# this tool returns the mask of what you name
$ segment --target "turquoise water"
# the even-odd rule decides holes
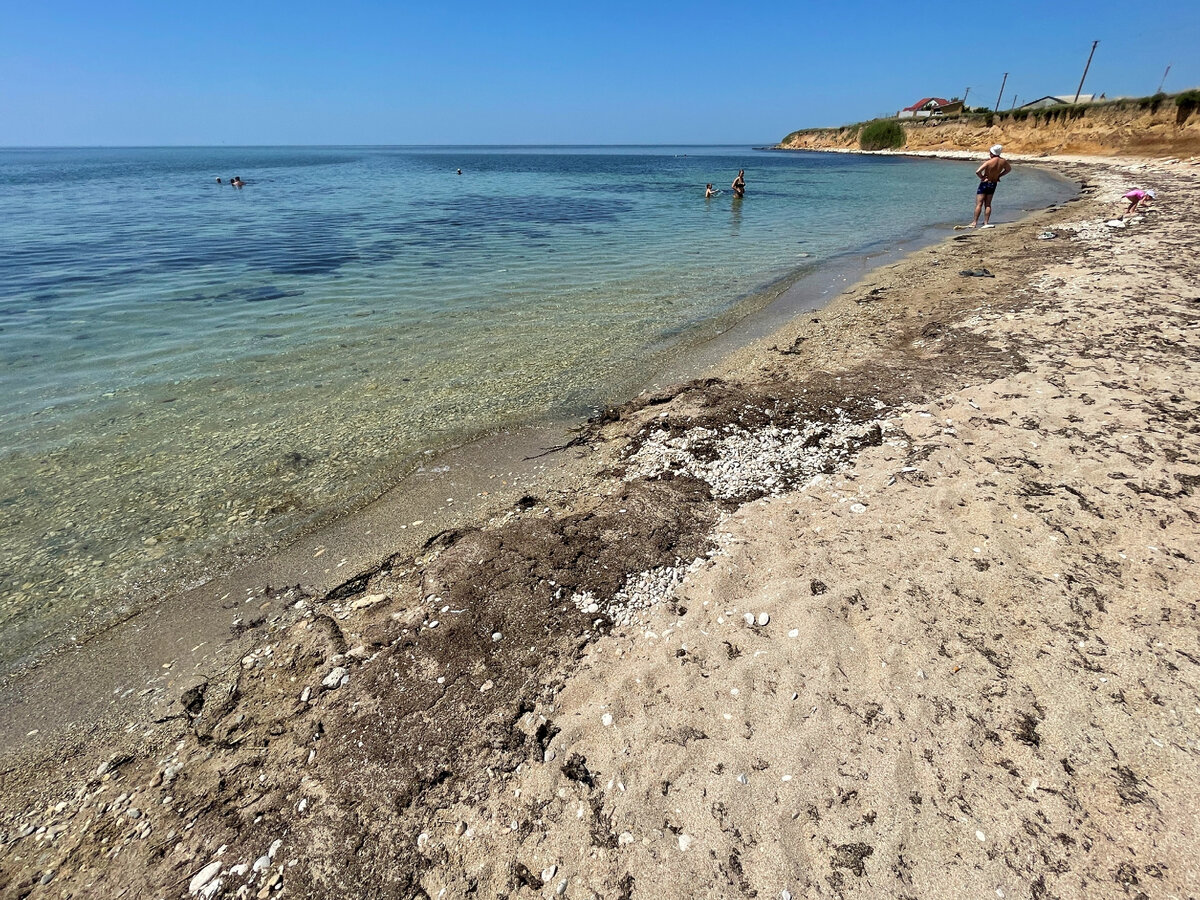
[[[837,255],[904,239],[932,224],[966,220],[973,202],[973,164],[876,157],[755,152],[746,148],[224,148],[0,150],[0,635],[6,654],[31,645],[62,626],[102,620],[114,610],[270,546],[380,493],[425,452],[510,423],[577,414],[635,391],[669,353],[683,353],[704,327],[767,287]],[[1011,215],[1064,198],[1065,186],[1046,175],[1019,167],[998,193],[998,207]],[[728,186],[739,168],[746,168],[747,197],[734,201]],[[237,174],[248,183],[241,190],[214,182]],[[725,192],[706,202],[703,187],[710,180]]]

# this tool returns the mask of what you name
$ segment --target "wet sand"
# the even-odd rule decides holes
[[[305,544],[272,589],[257,584],[195,608],[196,626],[212,630],[211,645],[181,647],[166,626],[153,654],[91,666],[78,693],[118,698],[99,720],[54,709],[54,680],[6,684],[0,896],[298,896],[832,897],[837,896],[1185,896],[1195,891],[1200,651],[1195,624],[1200,291],[1196,286],[1196,165],[1093,161],[1057,164],[1087,182],[1080,201],[997,229],[962,234],[873,271],[830,305],[731,355],[710,376],[651,392],[592,421],[538,474],[501,486],[492,508],[364,568]],[[1159,188],[1163,204],[1122,231],[1103,227],[1121,193],[1134,184]]]

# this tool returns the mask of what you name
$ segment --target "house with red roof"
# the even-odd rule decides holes
[[[898,118],[927,117],[940,114],[943,107],[949,106],[950,102],[943,98],[931,97],[925,97],[913,105],[900,110],[897,114]]]

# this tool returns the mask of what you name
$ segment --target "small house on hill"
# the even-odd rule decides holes
[[[1062,105],[1070,105],[1076,102],[1075,95],[1048,95],[1022,105],[1019,109],[1044,109]],[[1081,104],[1094,102],[1095,94],[1081,94],[1080,94],[1077,102]]]
[[[897,118],[927,117],[938,114],[940,109],[949,104],[946,99],[934,97],[926,97],[909,107],[904,108],[897,113]]]

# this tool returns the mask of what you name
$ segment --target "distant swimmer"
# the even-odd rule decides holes
[[[990,225],[993,196],[1001,178],[1012,171],[1011,164],[1001,156],[1003,147],[998,144],[990,147],[989,158],[976,171],[976,175],[980,180],[977,191],[973,220],[969,227],[973,228],[977,227],[981,211],[984,215],[984,228],[994,227]]]
[[[239,188],[243,187],[245,183],[240,177],[235,175],[230,182],[231,185]]]
[[[217,184],[221,184],[223,183],[221,177],[217,176],[215,180]]]
[[[708,183],[706,186],[705,198],[708,199],[716,195],[719,191],[715,191],[712,184]]]
[[[461,168],[458,168],[456,174],[460,176],[464,173],[463,172]]]
[[[745,191],[745,185],[744,170],[739,170],[738,174],[734,180],[731,186],[735,197],[740,198],[744,197]]]

